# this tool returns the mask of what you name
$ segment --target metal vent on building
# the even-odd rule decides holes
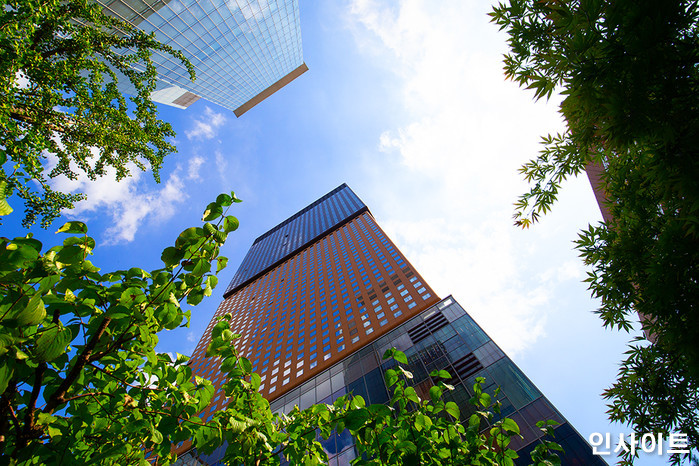
[[[459,379],[464,380],[473,375],[483,368],[483,366],[473,353],[468,353],[466,356],[452,363],[453,369],[447,368],[446,369],[452,377],[447,380],[441,380],[445,383],[452,385],[459,383]]]
[[[430,331],[434,332],[444,327],[449,323],[445,316],[441,312],[437,311],[431,316],[424,320],[423,322],[408,330],[408,334],[415,345],[426,338],[430,335]]]

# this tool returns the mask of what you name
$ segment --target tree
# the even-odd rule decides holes
[[[226,212],[239,199],[222,193],[204,212],[204,226],[186,229],[162,254],[163,267],[149,273],[139,268],[103,273],[87,259],[97,245],[82,222],[69,222],[57,231],[69,235],[61,244],[44,251],[42,243],[30,237],[0,240],[0,455],[11,464],[148,464],[147,455],[158,464],[168,464],[177,458],[170,445],[189,439],[199,453],[208,453],[228,441],[225,460],[229,464],[279,464],[281,454],[294,464],[320,464],[328,459],[316,437],[347,429],[355,436],[361,456],[356,464],[486,464],[511,465],[517,454],[507,448],[511,436],[519,434],[518,426],[508,417],[493,423],[492,412],[500,407],[476,383],[472,402],[480,408],[462,425],[457,404],[440,400],[443,392],[452,388],[442,381],[430,390],[430,400],[421,400],[407,381],[413,376],[399,365],[408,363],[405,354],[390,349],[385,357],[395,358],[396,366],[385,375],[395,393],[388,406],[366,406],[361,396],[342,396],[331,405],[318,404],[303,411],[296,409],[287,415],[271,414],[269,403],[259,393],[261,379],[247,359],[238,355],[233,344],[238,336],[230,329],[230,315],[223,316],[214,326],[207,356],[221,358],[221,370],[228,376],[223,388],[229,404],[206,422],[197,417],[210,403],[215,388],[210,381],[194,376],[185,356],[177,355],[176,361],[156,351],[159,332],[189,324],[190,312],[185,305],[196,306],[217,284],[216,275],[228,262],[218,251],[229,233],[237,229],[238,220]],[[547,453],[561,447],[547,441],[536,450],[537,458],[556,458]],[[433,378],[448,378],[446,371],[434,371]],[[489,430],[481,434],[484,420],[490,424]]]
[[[651,346],[641,338],[633,340],[616,383],[603,394],[610,402],[609,419],[630,424],[637,432],[685,432],[693,449],[699,448],[699,269],[699,158],[696,154],[699,140],[699,38],[697,34],[698,5],[694,1],[581,0],[566,2],[555,0],[509,0],[492,9],[492,20],[507,32],[510,51],[505,57],[505,76],[534,91],[536,98],[548,97],[556,90],[564,97],[559,109],[568,124],[564,133],[546,136],[539,156],[522,167],[521,172],[534,186],[516,202],[515,224],[527,228],[552,207],[563,181],[593,165],[604,166],[602,185],[612,220],[584,230],[576,242],[584,262],[592,267],[587,279],[593,295],[602,301],[598,312],[605,326],[630,331],[637,314],[643,316],[642,327],[656,342]]]
[[[116,18],[105,15],[98,4],[89,0],[6,0],[0,14],[0,216],[13,211],[5,199],[16,193],[25,205],[24,226],[32,225],[40,216],[42,226],[46,227],[66,208],[70,208],[85,195],[55,191],[48,180],[62,174],[73,180],[81,173],[93,180],[112,171],[117,180],[129,176],[132,169],[151,170],[157,182],[163,158],[176,149],[168,140],[174,133],[170,125],[157,118],[157,109],[149,97],[156,84],[156,70],[150,56],[154,50],[180,58],[194,80],[194,69],[181,53],[158,42],[155,38]],[[130,83],[137,92],[128,102],[117,87],[119,79]]]

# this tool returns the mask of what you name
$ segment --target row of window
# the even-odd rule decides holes
[[[325,362],[347,350],[347,344],[354,345],[373,334],[377,328],[385,328],[393,319],[402,318],[404,311],[417,307],[413,297],[420,295],[424,301],[432,297],[414,274],[409,280],[414,290],[410,293],[396,272],[388,273],[389,264],[386,254],[403,262],[401,256],[381,232],[369,214],[363,214],[242,289],[224,302],[217,313],[234,312],[232,330],[243,335],[236,348],[253,362],[253,368],[263,376],[263,392],[272,393],[317,366],[320,358]],[[193,367],[209,375],[216,372],[202,357],[193,362]],[[276,372],[278,364],[296,361],[296,369],[280,377]],[[386,285],[377,293],[382,273],[394,278],[392,286]],[[374,264],[378,272],[369,276],[369,264]],[[201,343],[194,356],[199,356],[206,346]],[[374,263],[380,256],[380,266]],[[364,301],[368,298],[372,300],[370,305]],[[206,333],[213,327],[213,320]]]

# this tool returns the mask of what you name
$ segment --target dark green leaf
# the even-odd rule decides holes
[[[0,395],[4,393],[7,388],[10,381],[14,373],[14,369],[8,365],[8,361],[4,361],[0,363]]]
[[[344,420],[346,427],[352,431],[355,431],[364,425],[371,417],[370,412],[365,408],[359,408],[348,412]]]

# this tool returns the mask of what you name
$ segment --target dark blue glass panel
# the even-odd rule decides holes
[[[359,378],[359,379],[351,383],[347,386],[348,392],[353,393],[356,397],[357,395],[362,396],[366,403],[368,399],[368,394],[365,385],[363,376]]]
[[[365,377],[366,384],[369,396],[368,404],[383,404],[389,401],[389,397],[383,380],[383,374],[380,368],[377,368],[368,373]]]

